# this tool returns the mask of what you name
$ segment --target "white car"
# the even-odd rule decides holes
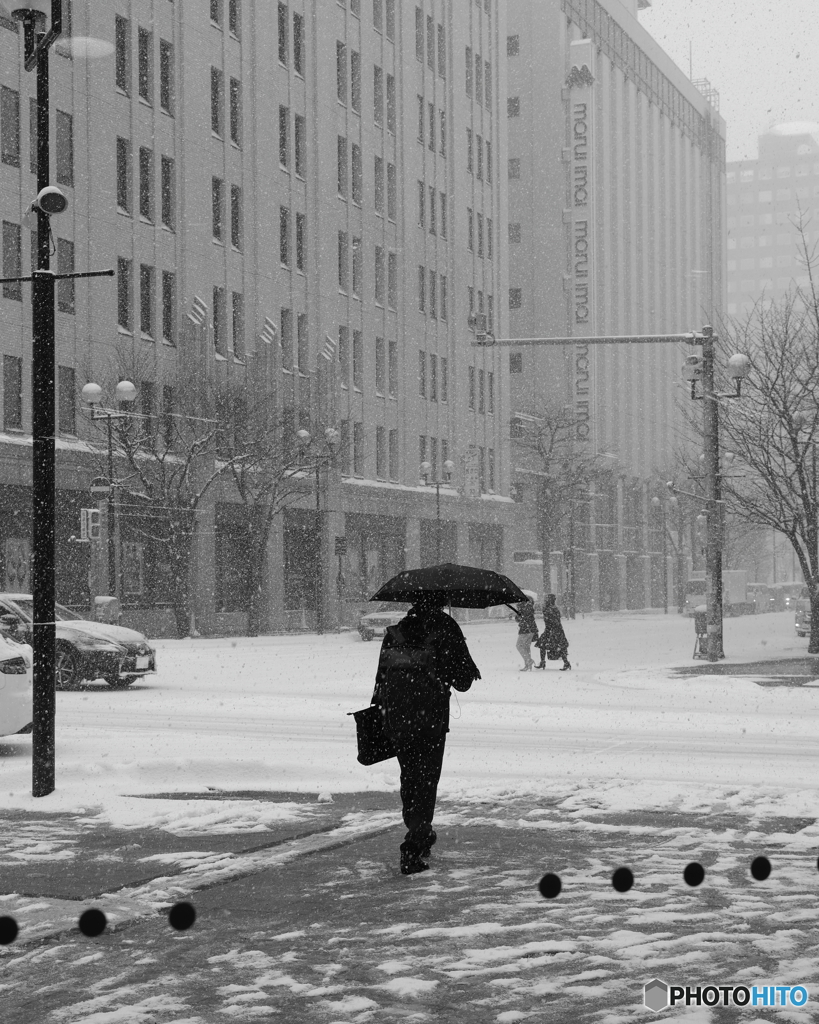
[[[376,636],[383,637],[388,627],[399,623],[406,615],[410,607],[409,603],[381,602],[373,611],[361,614],[358,623],[358,631],[363,641],[372,641]]]
[[[20,732],[32,724],[33,679],[32,674],[33,657],[31,645],[24,643],[19,643],[0,634],[0,735],[9,735]]]

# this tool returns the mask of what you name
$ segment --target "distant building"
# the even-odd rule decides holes
[[[739,317],[749,314],[755,303],[776,301],[797,288],[809,286],[807,268],[800,261],[802,240],[798,230],[801,217],[810,251],[819,237],[819,123],[795,122],[775,126],[758,138],[758,159],[727,163],[727,313]]]
[[[509,312],[511,338],[674,333],[695,330],[717,318],[723,309],[723,276],[725,124],[718,112],[718,96],[708,82],[691,83],[638,21],[638,0],[510,0],[507,9],[508,100]],[[670,468],[682,421],[679,409],[682,347],[659,345],[504,349],[509,365],[513,416],[536,418],[548,400],[571,408],[577,420],[577,450],[614,457],[608,483],[598,484],[576,501],[563,537],[554,538],[552,585],[559,592],[574,590],[579,607],[590,609],[662,605],[661,512],[652,506],[650,481]],[[540,554],[536,525],[540,480],[536,463],[515,459],[515,490],[521,506],[516,559],[532,568]]]
[[[73,33],[109,40],[113,55],[87,64],[56,48],[50,57],[54,180],[69,195],[69,211],[53,221],[57,270],[116,268],[117,279],[59,285],[58,316],[58,599],[81,607],[89,601],[89,545],[73,542],[104,443],[80,408],[79,391],[89,378],[113,390],[117,360],[134,367],[138,413],[158,416],[173,410],[173,381],[185,358],[202,359],[214,373],[252,374],[253,353],[275,350],[281,406],[303,430],[334,424],[343,439],[337,468],[318,484],[306,474],[303,498],[276,519],[264,622],[269,629],[314,623],[319,592],[329,621],[350,617],[385,578],[402,568],[436,561],[441,558],[503,568],[514,506],[509,496],[507,373],[501,354],[471,349],[467,318],[481,312],[507,333],[506,200],[505,4],[448,0],[303,0],[262,4],[223,0],[192,3],[73,3]],[[0,588],[29,589],[31,308],[29,285],[3,288],[0,339],[3,377],[0,446]],[[35,76],[22,70],[19,24],[0,17],[0,212],[5,276],[30,270],[30,232],[20,219],[35,194]],[[202,506],[195,557],[196,616],[201,631],[241,631],[246,603],[242,508],[226,483]],[[119,575],[126,620],[160,631],[167,570],[163,549],[145,540],[133,516],[122,510]],[[330,391],[319,389],[320,366],[330,377]],[[330,336],[332,366],[320,354]],[[316,588],[317,564],[326,578]]]

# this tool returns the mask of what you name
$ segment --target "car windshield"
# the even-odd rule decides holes
[[[55,603],[55,620],[59,621],[80,620],[82,617],[64,606]],[[33,621],[33,599],[15,599],[14,604],[24,615],[28,622]]]

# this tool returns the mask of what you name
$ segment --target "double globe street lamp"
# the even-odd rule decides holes
[[[434,486],[436,490],[436,563],[441,564],[441,520],[440,489],[442,485],[448,485],[455,467],[453,460],[448,459],[443,462],[443,481],[437,477],[433,480],[429,479],[433,471],[433,466],[429,461],[425,461],[420,464],[420,472],[426,486]]]

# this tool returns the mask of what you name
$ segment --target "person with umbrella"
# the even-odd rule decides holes
[[[571,665],[567,657],[568,651],[568,641],[562,626],[560,611],[556,604],[556,594],[548,594],[543,609],[544,629],[536,645],[541,651],[541,659],[536,668],[544,670],[547,653],[551,660],[563,659],[562,671],[571,670]]]
[[[401,772],[400,785],[403,819],[407,832],[400,848],[400,867],[402,874],[412,874],[429,869],[428,858],[438,837],[432,825],[449,721],[450,688],[465,692],[481,675],[471,656],[460,626],[443,608],[447,604],[463,607],[482,607],[519,600],[523,593],[509,580],[494,572],[449,564],[422,569],[405,571],[386,583],[370,600],[413,602],[408,614],[395,626],[388,627],[382,645],[372,702],[383,709],[385,726],[399,762]]]

